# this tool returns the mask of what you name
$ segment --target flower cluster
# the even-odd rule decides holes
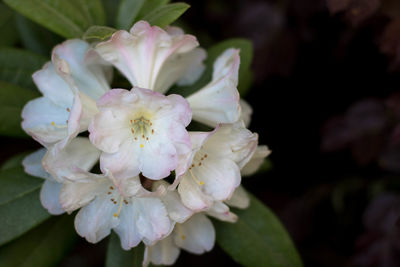
[[[90,243],[99,242],[114,230],[120,237],[122,248],[128,250],[142,242],[146,245],[144,264],[151,262],[158,264],[174,264],[181,249],[198,254],[212,249],[215,239],[215,231],[208,216],[234,223],[238,217],[230,211],[229,206],[245,208],[249,205],[249,199],[241,185],[241,176],[253,173],[269,153],[268,147],[258,145],[258,136],[245,128],[251,109],[239,96],[237,89],[240,58],[238,49],[227,49],[215,60],[211,81],[203,88],[186,98],[176,94],[164,95],[173,84],[188,85],[196,81],[203,72],[206,53],[199,45],[195,37],[184,33],[177,27],[158,28],[140,20],[128,32],[122,30],[114,33],[110,40],[93,45],[77,39],[66,41],[53,49],[51,61],[33,75],[33,79],[43,96],[27,103],[23,110],[22,128],[45,147],[26,157],[23,163],[27,173],[45,179],[40,196],[43,206],[52,214],[70,213],[79,210],[75,218],[75,230]],[[116,68],[131,82],[132,89],[111,89],[112,67]],[[190,131],[186,129],[193,119],[214,129],[208,132]]]

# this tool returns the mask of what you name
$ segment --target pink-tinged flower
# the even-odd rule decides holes
[[[107,80],[111,69],[102,65],[102,59],[93,51],[89,51],[89,44],[81,40],[76,39],[74,40],[69,40],[55,47],[52,53],[52,61],[45,64],[42,69],[33,74],[33,79],[43,96],[27,103],[23,110],[22,115],[23,119],[22,128],[36,140],[46,147],[50,146],[57,143],[62,148],[73,138],[80,132],[87,130],[88,125],[91,118],[97,111],[95,101],[103,94],[110,89]]]
[[[196,38],[192,35],[184,34],[182,30],[176,27],[168,27],[164,30],[156,26],[150,26],[148,22],[143,21],[139,21],[131,28],[129,32],[121,30],[114,33],[109,41],[100,43],[96,46],[96,50],[104,59],[112,64],[121,71],[134,87],[139,87],[154,90],[163,93],[167,91],[170,86],[177,82],[184,83],[190,83],[197,79],[201,74],[204,67],[202,63],[206,55],[203,49],[197,48],[198,42]]]
[[[157,265],[170,265],[174,264],[180,253],[180,248],[195,254],[202,254],[212,249],[215,242],[215,230],[210,220],[202,213],[197,213],[188,219],[187,221],[182,224],[176,224],[171,234],[167,237],[156,243],[155,245],[146,247],[143,265],[146,266],[151,262]]]
[[[142,241],[147,245],[151,245],[163,238],[170,233],[171,223],[165,206],[158,196],[166,191],[164,187],[155,192],[147,192],[141,185],[140,179],[138,176],[125,179],[122,183],[118,181],[109,172],[105,175],[97,175],[86,172],[86,176],[81,176],[77,179],[64,182],[60,194],[60,202],[63,209],[69,213],[80,208],[75,218],[75,227],[77,232],[89,242],[94,243],[98,242],[108,235],[109,235],[112,229],[120,236],[122,248],[126,250],[136,246]]]
[[[100,154],[96,148],[95,150],[87,138],[78,137],[72,140],[70,144],[52,161],[59,161],[55,162],[55,166],[52,166],[52,170],[56,170],[56,172],[52,172],[53,176],[42,167],[42,162],[51,152],[43,148],[27,156],[23,161],[25,172],[33,176],[45,179],[45,181],[41,189],[40,198],[42,204],[51,214],[56,215],[66,212],[59,202],[59,197],[62,186],[61,182],[69,179],[75,179],[78,170],[82,172],[90,170],[97,161]]]
[[[142,173],[145,177],[155,180],[165,178],[177,167],[179,155],[190,151],[191,145],[189,135],[185,128],[191,120],[191,110],[186,100],[180,96],[176,95],[165,96],[159,93],[146,89],[134,88],[130,91],[121,89],[113,89],[100,98],[97,104],[99,112],[93,119],[89,127],[90,139],[94,145],[103,151],[100,161],[102,170],[107,169],[112,172],[117,179],[122,179],[136,176]]]
[[[264,161],[266,157],[270,155],[271,151],[267,146],[263,145],[261,145],[256,148],[255,152],[249,161],[245,164],[241,170],[242,175],[245,176],[249,176],[255,173],[260,167]]]
[[[241,114],[241,110],[239,102],[240,97],[237,89],[239,64],[240,64],[239,50],[235,49],[228,49],[215,60],[212,78],[211,82],[201,89],[187,98],[188,101],[193,112],[193,119],[213,127],[220,123],[233,123],[239,120]]]
[[[174,183],[170,188],[174,188],[179,182],[178,191],[184,204],[191,209],[196,211],[205,210],[211,207],[215,201],[223,201],[229,199],[236,188],[239,186],[241,179],[240,169],[250,160],[257,146],[258,139],[258,135],[250,132],[240,123],[231,124],[223,124],[219,126],[212,132],[190,132],[192,146],[192,150],[189,157],[186,156],[186,162],[180,162],[187,164],[183,169],[187,170],[182,174],[177,172],[177,177]]]

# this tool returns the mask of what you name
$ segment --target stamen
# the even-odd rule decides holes
[[[200,181],[193,173],[191,169],[189,169],[189,171],[192,177],[195,181],[196,182],[201,186],[204,185],[204,181]]]
[[[118,217],[120,213],[122,208],[122,204],[124,200],[122,196],[121,195],[119,205],[117,213],[114,213],[113,215],[114,217]]]

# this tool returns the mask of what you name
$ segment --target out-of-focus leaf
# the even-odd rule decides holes
[[[265,206],[253,196],[249,194],[251,200],[249,209],[243,210],[233,210],[239,217],[237,222],[233,224],[214,220],[214,224],[216,228],[217,241],[224,251],[228,253],[232,258],[244,266],[258,267],[256,266],[264,267],[265,266],[272,267],[276,266],[283,267],[293,267],[302,266],[301,260],[289,236],[284,228],[275,215]]]
[[[18,35],[15,29],[15,25],[14,18],[15,15],[7,6],[0,2],[0,36],[1,36],[0,40],[0,44],[1,46],[12,45],[18,41]]]
[[[0,80],[18,85],[19,86],[34,89],[36,88],[31,77],[33,73],[41,68],[47,60],[46,58],[26,50],[4,47],[0,47]],[[1,101],[9,101],[4,99],[2,99]],[[18,96],[18,98],[22,97],[24,100],[23,96]]]
[[[362,22],[376,12],[379,8],[381,4],[381,0],[349,0],[345,1],[341,0],[327,0],[327,6],[331,13],[334,14],[340,12],[345,11],[347,19],[354,25],[357,25]]]
[[[119,5],[117,17],[116,25],[118,29],[124,29],[128,30],[133,24],[133,23],[139,12],[142,7],[145,0],[121,0]]]
[[[22,167],[16,167],[9,169],[0,171],[0,244],[3,244],[21,235],[34,227],[49,217],[51,216],[42,206],[39,199],[40,188],[44,180],[30,176],[25,173]]]
[[[87,41],[94,42],[99,41],[103,41],[109,38],[117,30],[113,28],[105,26],[91,26],[85,33],[83,36],[83,39]]]
[[[22,236],[18,239],[6,245],[0,249],[0,266],[4,266],[37,267],[37,266],[44,267],[57,266],[63,258],[70,250],[78,238],[73,227],[73,216],[64,215],[60,217],[54,217]]]
[[[106,16],[106,25],[108,25],[115,26],[115,22],[118,10],[118,5],[119,7],[120,0],[102,0],[103,5],[105,10]]]
[[[68,38],[81,37],[84,32],[92,25],[100,25],[104,24],[104,13],[101,2],[100,0],[71,0],[67,1],[63,0],[5,0],[3,1],[18,12],[50,30],[64,37]]]
[[[187,96],[195,92],[203,87],[211,81],[213,69],[213,65],[218,56],[219,56],[227,49],[231,48],[235,48],[240,49],[240,57],[239,80],[238,89],[242,97],[246,93],[248,89],[251,84],[252,78],[252,74],[250,68],[253,56],[253,47],[251,41],[246,39],[238,38],[234,38],[219,43],[211,47],[207,51],[207,57],[205,61],[206,68],[203,74],[193,85],[189,86],[184,86],[180,87],[176,86],[170,89],[170,93],[178,93],[184,96]]]
[[[49,56],[53,47],[57,44],[62,42],[62,39],[57,35],[51,32],[30,20],[21,15],[17,14],[16,17],[16,24],[18,32],[24,47],[29,50],[42,55]]]
[[[0,171],[1,171],[14,168],[15,167],[21,167],[22,165],[22,160],[29,154],[27,153],[20,153],[8,159],[4,162],[2,164],[0,167]]]
[[[122,250],[119,237],[113,232],[109,240],[107,251],[106,262],[105,267],[112,267],[116,266],[121,267],[141,267],[142,265],[144,253],[144,246],[142,243],[136,247],[128,251]]]
[[[39,96],[37,92],[27,89],[8,83],[0,81],[0,135],[12,136],[17,137],[25,137],[27,136],[24,132],[21,127],[21,122],[22,120],[20,115],[23,107],[29,100]]]
[[[143,19],[147,14],[158,8],[162,6],[164,6],[170,2],[170,0],[146,0],[144,3],[137,16],[137,20]]]
[[[163,28],[164,27],[172,23],[180,17],[180,16],[191,6],[185,3],[174,3],[172,4],[168,4],[157,8],[152,11],[145,16],[144,16],[143,20],[148,21],[151,25],[155,25]]]

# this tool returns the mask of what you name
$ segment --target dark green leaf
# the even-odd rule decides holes
[[[109,240],[107,251],[106,262],[105,267],[112,267],[116,266],[121,267],[141,267],[142,265],[144,253],[144,246],[142,243],[136,247],[128,251],[122,250],[119,237],[114,233],[112,233]]]
[[[115,26],[115,19],[117,15],[119,3],[120,3],[120,0],[102,0],[106,15],[107,21],[107,25]]]
[[[24,47],[27,49],[39,54],[45,55],[47,58],[51,53],[51,51],[54,46],[62,42],[62,39],[57,35],[47,30],[36,23],[26,18],[21,15],[17,14],[16,17],[16,23],[17,29]]]
[[[128,30],[133,24],[137,15],[142,7],[145,0],[121,0],[119,5],[117,17],[116,25],[118,29],[123,29]]]
[[[116,30],[116,29],[104,26],[91,26],[85,33],[83,36],[83,39],[87,41],[94,42],[99,41],[103,41],[109,38]]]
[[[0,266],[7,266],[11,267],[15,266],[26,267],[44,267],[57,266],[63,258],[71,249],[73,245],[78,239],[73,226],[73,216],[64,215],[60,217],[54,217],[42,224],[38,227],[22,236],[18,239],[8,244],[0,249]]]
[[[234,224],[218,221],[214,221],[217,235],[217,241],[224,251],[228,253],[232,258],[244,266],[258,267],[256,266],[265,267],[265,266],[272,267],[293,267],[302,266],[301,260],[288,234],[275,215],[255,197],[250,195],[251,202],[249,208],[245,210],[233,210],[239,216],[239,220]]]
[[[172,23],[180,17],[180,16],[191,6],[185,3],[174,3],[158,7],[146,15],[143,19],[143,20],[148,21],[151,25],[155,25],[163,28],[164,27]]]
[[[3,244],[23,234],[48,218],[50,215],[42,206],[39,199],[40,188],[43,180],[38,178],[32,177],[24,173],[22,167],[15,167],[15,168],[4,170],[0,172],[0,225],[2,226],[0,229],[0,244]]]
[[[46,58],[26,50],[12,48],[0,47],[0,80],[18,85],[19,86],[34,89],[36,88],[31,77],[34,72],[42,68],[42,67],[47,60]],[[9,101],[5,99],[0,101]],[[26,102],[26,97],[24,103]],[[20,96],[16,96],[19,98]]]
[[[2,164],[0,168],[0,172],[1,171],[14,168],[15,167],[20,167],[22,166],[22,162],[24,158],[29,154],[27,153],[20,153],[8,159],[4,162]]]
[[[0,45],[2,46],[11,45],[15,44],[18,40],[18,35],[15,29],[15,25],[14,18],[15,14],[6,6],[2,3],[0,3],[0,37],[1,35],[0,41]]]
[[[30,0],[5,0],[3,1],[18,12],[50,30],[64,37],[68,38],[81,37],[86,30],[86,29],[95,24],[99,25],[104,24],[104,12],[100,0]]]
[[[19,137],[25,137],[27,136],[24,132],[21,127],[21,112],[23,107],[27,101],[36,97],[40,95],[37,92],[27,89],[8,83],[0,81],[0,135],[12,136]]]
[[[144,17],[149,13],[158,8],[162,6],[164,6],[170,2],[170,0],[146,0],[143,5],[137,17],[137,20],[141,20]]]

